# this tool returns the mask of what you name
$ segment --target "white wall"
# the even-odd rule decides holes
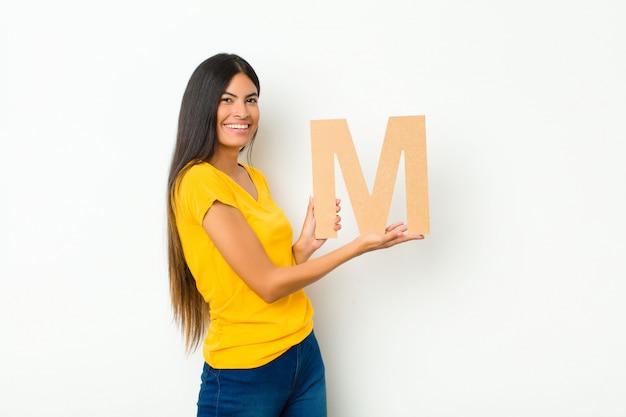
[[[426,114],[432,232],[426,240],[358,258],[308,289],[316,308],[316,328],[327,366],[330,417],[429,416],[531,417],[626,416],[626,220],[625,164],[626,56],[625,6],[619,0],[467,1],[248,1],[109,1],[105,2],[1,0],[0,7],[0,260],[0,416],[189,416],[194,415],[202,359],[199,353],[187,357],[170,315],[166,269],[164,200],[166,175],[175,134],[179,102],[190,73],[204,58],[221,51],[240,53],[252,63],[262,80],[262,122],[253,162],[267,174],[275,197],[299,230],[311,189],[309,119],[347,118],[368,180],[372,182],[388,116]],[[324,247],[324,252],[352,239],[357,233],[345,193],[343,232]],[[399,185],[391,220],[402,219],[403,190]]]

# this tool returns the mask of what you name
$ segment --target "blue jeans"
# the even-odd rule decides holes
[[[198,402],[198,417],[327,417],[324,366],[316,338],[313,332],[299,343],[271,362],[258,368],[248,369],[215,369],[205,363],[202,375],[202,382]]]

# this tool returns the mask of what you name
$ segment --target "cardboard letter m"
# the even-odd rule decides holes
[[[335,154],[341,169],[360,233],[384,233],[387,225],[400,158],[404,153],[407,219],[408,233],[426,234],[430,232],[425,130],[425,116],[420,116],[389,117],[372,193],[368,189],[347,123],[346,119],[326,120],[311,120],[311,127],[313,186],[316,225],[315,236],[319,238],[337,237],[333,229],[335,216]]]

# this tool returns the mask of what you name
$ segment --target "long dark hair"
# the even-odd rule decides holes
[[[222,95],[233,77],[239,73],[243,73],[251,79],[260,95],[260,85],[257,75],[249,63],[237,55],[221,53],[213,56],[201,63],[192,74],[183,96],[179,117],[176,142],[169,173],[167,198],[170,293],[174,319],[180,325],[184,338],[187,351],[191,352],[195,350],[203,339],[209,324],[209,307],[197,289],[196,284],[184,257],[173,208],[178,178],[192,165],[202,162],[208,162],[215,153],[217,142],[217,109]]]

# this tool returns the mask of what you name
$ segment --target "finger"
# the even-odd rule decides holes
[[[413,240],[423,240],[425,235],[421,234],[401,234],[395,238],[391,239],[385,243],[384,247],[387,248],[397,245],[397,244]]]
[[[386,233],[390,232],[394,230],[399,227],[403,226],[404,224],[404,223],[400,221],[401,222],[396,222],[388,226],[387,227],[385,231],[386,231]]]
[[[403,224],[400,224],[393,227],[390,226],[388,231],[385,232],[388,234],[405,234],[403,233],[407,232],[408,228],[407,226]]]

